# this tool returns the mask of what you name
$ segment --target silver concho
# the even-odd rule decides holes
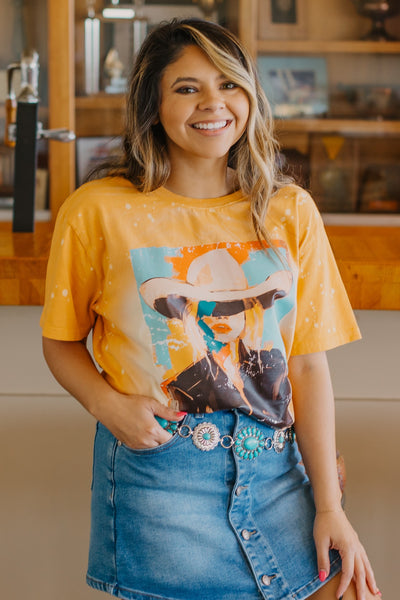
[[[277,430],[274,432],[273,439],[273,443],[272,443],[274,450],[278,453],[282,452],[285,446],[286,442],[286,434],[285,430]]]
[[[196,426],[193,431],[192,440],[194,445],[199,449],[203,451],[209,451],[214,449],[218,444],[220,440],[220,434],[219,430],[217,426],[213,424],[208,422],[204,422]]]

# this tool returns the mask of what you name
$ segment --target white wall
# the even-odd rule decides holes
[[[362,340],[330,351],[328,355],[333,379],[335,398],[378,399],[400,399],[400,311],[356,311],[357,320],[363,336]],[[40,394],[65,394],[49,373],[42,356],[41,347],[41,333],[39,325],[41,307],[0,306],[0,394]]]
[[[101,595],[86,587],[84,581],[89,530],[91,448],[94,422],[75,401],[67,396],[50,375],[42,357],[39,321],[41,307],[0,307],[0,580],[2,584],[2,597],[13,600],[93,600]],[[358,311],[357,318],[364,336],[363,340],[329,352],[329,359],[333,376],[337,408],[337,428],[338,446],[345,456],[348,476],[346,491],[346,509],[371,557],[385,600],[397,600],[397,563],[400,528],[397,508],[400,504],[399,462],[400,450],[398,431],[400,424],[400,312]]]
[[[381,399],[395,399],[400,400],[400,311],[356,311],[356,316],[363,338],[364,339],[333,350],[328,353],[336,398]]]

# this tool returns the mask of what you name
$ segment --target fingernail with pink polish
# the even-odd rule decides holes
[[[326,580],[327,576],[327,574],[325,570],[321,569],[319,572],[319,579],[322,583],[323,582]]]
[[[189,413],[185,412],[178,412],[175,414],[179,417],[182,417],[187,415]]]

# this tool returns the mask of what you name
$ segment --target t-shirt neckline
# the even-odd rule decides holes
[[[170,202],[179,205],[193,206],[197,208],[206,208],[222,206],[238,202],[244,198],[243,192],[239,190],[223,196],[211,198],[194,198],[181,195],[178,194],[169,190],[163,186],[162,186],[153,192]]]

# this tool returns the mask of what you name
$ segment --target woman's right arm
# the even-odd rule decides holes
[[[153,398],[139,395],[128,395],[120,393],[113,388],[98,371],[86,346],[86,339],[79,341],[61,341],[43,337],[43,353],[50,370],[60,385],[79,401],[84,408],[99,421],[110,430],[117,439],[132,448],[148,448],[155,447],[169,440],[171,436],[158,423],[154,417],[157,415],[168,420],[179,420],[183,418],[183,413],[178,413],[163,405]]]

